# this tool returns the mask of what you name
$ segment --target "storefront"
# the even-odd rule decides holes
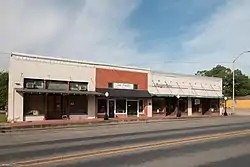
[[[93,91],[88,91],[88,83],[86,82],[61,81],[53,80],[35,79],[29,78],[24,78],[24,88],[17,88],[16,91],[23,96],[23,101],[24,121],[40,120],[67,119],[84,119],[88,118],[88,100],[96,96],[102,96],[104,94]]]
[[[152,95],[152,100],[153,116],[162,115],[176,115],[177,112],[181,112],[183,116],[184,115],[188,115],[199,114],[203,115],[206,114],[221,114],[221,110],[219,104],[222,97],[222,79],[218,78],[206,77],[195,76],[176,74],[156,72],[152,71],[149,76],[149,91]]]
[[[115,118],[138,117],[145,117],[150,116],[151,96],[147,89],[147,73],[121,70],[115,70],[96,68],[96,91],[105,95],[104,97],[99,97],[97,100],[97,117],[103,117],[106,111],[110,118]]]
[[[52,119],[77,119],[75,120],[95,118],[95,105],[96,97],[104,95],[95,91],[95,84],[94,80],[95,76],[95,68],[91,65],[86,63],[82,63],[78,61],[67,60],[55,58],[51,58],[33,55],[18,53],[13,53],[10,58],[9,79],[8,113],[8,121],[12,122],[23,121],[38,121]]]
[[[9,79],[8,106],[8,121],[12,122],[21,121],[29,121],[53,119],[90,119],[101,117],[106,113],[112,118],[141,117],[164,116],[175,115],[180,112],[184,115],[201,114],[222,114],[222,108],[220,104],[222,96],[222,78],[205,77],[166,73],[150,71],[149,69],[144,69],[89,62],[47,57],[17,53],[12,53],[10,58]]]

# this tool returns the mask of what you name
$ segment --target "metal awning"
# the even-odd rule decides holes
[[[61,90],[57,90],[41,89],[32,89],[22,88],[18,88],[14,90],[18,91],[16,92],[29,93],[33,93],[48,94],[68,94],[83,95],[92,95],[103,96],[104,94],[99,92],[91,91],[73,91]]]
[[[178,94],[180,97],[184,97],[199,98],[209,98],[220,99],[224,97],[220,96],[205,96],[191,95],[184,95]],[[152,97],[177,97],[177,94],[152,94],[151,93]]]
[[[122,89],[115,89],[101,88],[97,88],[96,91],[104,94],[108,91],[109,97],[116,97],[120,98],[118,97],[125,98],[150,98],[152,97],[150,93],[146,90],[138,90]]]
[[[151,96],[156,97],[174,97],[176,95],[170,94],[151,94]]]
[[[224,97],[218,96],[186,96],[186,97],[199,98],[205,98],[216,99],[220,99]],[[181,97],[182,97],[182,96],[181,95]]]

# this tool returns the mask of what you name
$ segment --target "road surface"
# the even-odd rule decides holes
[[[99,167],[162,167],[171,166],[180,167],[227,167],[234,166],[249,167],[250,161],[250,117],[224,117],[222,118],[210,118],[161,122],[134,124],[126,124],[120,125],[64,129],[5,133],[0,134],[0,166],[20,166],[24,167],[43,166],[51,166],[66,167],[70,166],[77,167],[90,166]]]

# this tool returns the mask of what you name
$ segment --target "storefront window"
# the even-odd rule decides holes
[[[44,115],[45,103],[45,95],[33,94],[24,94],[24,116],[37,116]]]
[[[116,113],[126,113],[126,100],[124,99],[117,99],[116,102]]]
[[[214,112],[219,112],[219,100],[217,99],[215,100],[211,100],[211,111]]]
[[[82,114],[87,115],[88,113],[88,101],[87,96],[75,95],[70,95],[69,98],[69,113],[72,114]]]
[[[143,104],[143,100],[139,100],[139,112],[142,113],[143,113],[144,108]]]
[[[107,103],[106,99],[98,99],[98,113],[103,113],[107,112]]]
[[[165,111],[166,102],[164,98],[153,98],[152,102],[153,112],[153,113],[157,113],[155,114],[160,113],[164,113]]]

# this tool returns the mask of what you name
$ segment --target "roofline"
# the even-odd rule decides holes
[[[15,56],[19,56],[33,58],[48,60],[61,61],[75,63],[91,65],[102,66],[117,68],[122,68],[126,69],[135,70],[147,71],[147,72],[151,70],[148,68],[140,68],[128,66],[124,66],[109,64],[105,63],[95,62],[79,60],[70,59],[62,58],[53,57],[37,55],[35,54],[29,54],[17,52],[11,52],[11,57],[17,55]]]
[[[178,73],[166,72],[154,70],[150,71],[153,73],[157,73],[161,74],[170,75],[183,76],[190,77],[205,78],[207,79],[218,80],[216,81],[220,80],[221,82],[222,78],[216,77],[201,76],[197,75],[185,74]]]
[[[48,60],[61,61],[75,63],[98,66],[103,66],[117,68],[122,68],[132,70],[137,70],[154,73],[158,73],[168,75],[184,76],[189,77],[205,78],[215,80],[222,80],[222,78],[216,77],[211,77],[195,75],[187,74],[176,73],[166,72],[162,71],[152,70],[149,68],[142,68],[127,66],[122,66],[110,64],[104,63],[95,62],[79,60],[70,59],[53,57],[37,55],[35,54],[30,54],[18,52],[11,52],[11,57],[17,55],[15,56],[20,56],[24,57],[41,59]]]

